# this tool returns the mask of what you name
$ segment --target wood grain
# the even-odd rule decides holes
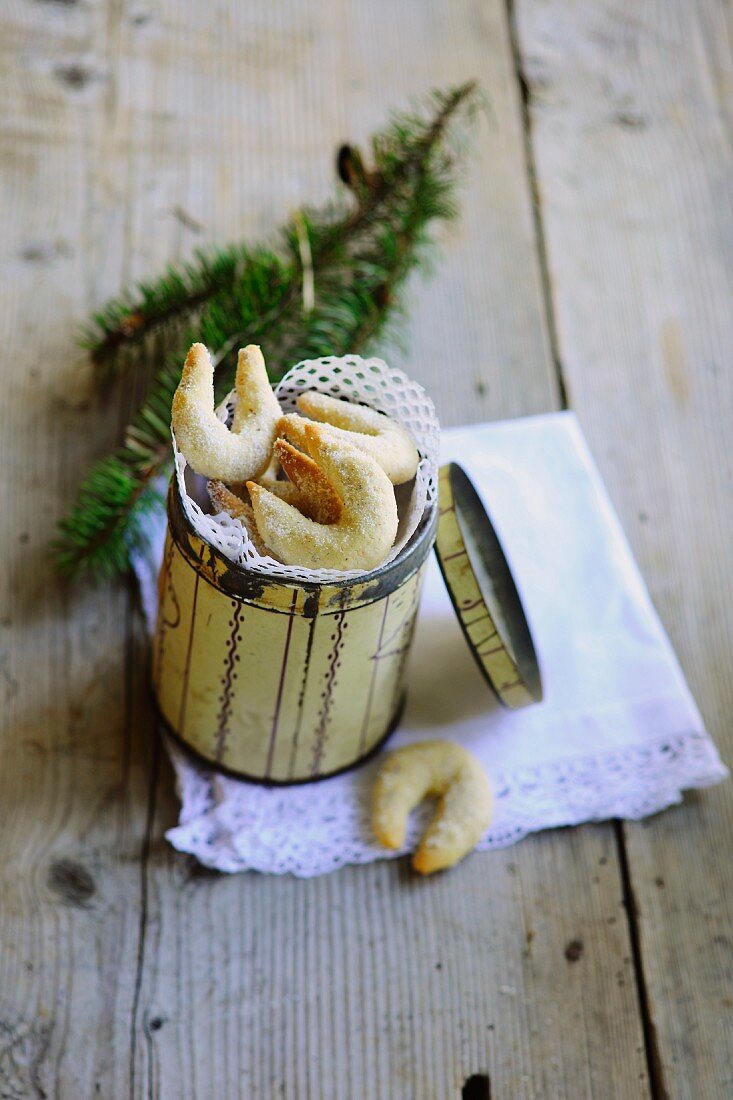
[[[100,85],[81,89],[60,67],[85,48],[93,27],[89,13],[74,12],[51,28],[27,5],[17,5],[3,33],[2,96],[5,107],[0,148],[2,163],[3,242],[1,312],[4,384],[0,433],[3,469],[2,676],[0,926],[0,1092],[9,1097],[93,1095],[95,1080],[107,1081],[108,1094],[124,1095],[128,1076],[127,1040],[136,954],[140,877],[137,861],[146,805],[147,766],[126,707],[128,598],[123,590],[64,592],[49,571],[48,541],[54,521],[92,455],[116,428],[116,415],[95,418],[73,404],[78,381],[71,324],[91,303],[88,266],[99,257],[90,240],[92,213],[88,180],[102,170],[101,149],[92,136],[94,114],[102,109]],[[32,24],[39,33],[29,49]]]
[[[478,75],[492,100],[467,181],[462,224],[447,239],[439,279],[414,285],[408,368],[433,391],[446,424],[553,408],[557,399],[527,176],[520,101],[503,3],[462,0],[457,4],[279,0],[265,5],[164,3],[150,9],[116,0],[94,5],[15,0],[2,30],[2,186],[8,254],[3,258],[0,309],[8,351],[0,444],[6,465],[2,629],[14,628],[6,662],[0,793],[3,833],[0,924],[0,1090],[9,1096],[200,1097],[456,1097],[469,1073],[488,1072],[495,1097],[641,1097],[649,1095],[622,880],[611,827],[590,827],[532,838],[512,851],[474,856],[449,876],[418,884],[399,863],[384,863],[309,881],[251,875],[226,878],[205,873],[169,848],[162,835],[178,813],[169,771],[154,740],[147,691],[145,642],[122,589],[66,591],[49,574],[46,539],[92,455],[103,451],[126,408],[80,410],[73,347],[74,324],[109,294],[203,241],[267,233],[306,195],[316,202],[331,192],[333,150],[341,139],[363,140],[389,107],[426,88]]]
[[[729,764],[733,756],[733,677],[733,590],[730,547],[733,540],[731,431],[733,318],[733,212],[731,127],[733,69],[731,9],[718,3],[538,3],[521,0],[518,15],[561,356],[569,391],[708,725]],[[644,824],[624,827],[649,1006],[648,1032],[652,1055],[657,1058],[657,1095],[677,1098],[728,1097],[733,1089],[733,867],[729,849],[733,826],[733,790],[729,782],[713,790],[686,797],[684,805]]]
[[[140,1078],[176,1084],[178,1096],[226,1095],[238,1081],[245,1095],[301,1097],[348,1096],[458,1098],[462,1082],[473,1072],[489,1073],[495,1095],[517,1097],[647,1096],[642,1037],[634,1011],[636,994],[612,830],[590,827],[559,835],[545,834],[512,851],[472,857],[449,876],[419,883],[403,864],[379,863],[312,880],[212,877],[155,848],[150,865],[153,899],[141,997],[146,1018],[163,1022],[141,1049]]]

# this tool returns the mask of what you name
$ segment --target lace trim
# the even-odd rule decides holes
[[[361,864],[411,851],[430,811],[425,806],[414,816],[403,853],[390,853],[372,841],[368,813],[368,797],[376,765],[371,763],[359,771],[311,786],[269,790],[196,769],[177,747],[168,743],[185,812],[179,825],[165,834],[175,848],[193,854],[202,864],[232,873],[248,869],[307,877],[323,874],[347,864]],[[632,748],[518,769],[495,777],[496,819],[478,846],[480,851],[505,847],[540,829],[619,817],[636,820],[680,801],[683,789],[710,786],[728,775],[708,738],[701,732],[683,732]]]

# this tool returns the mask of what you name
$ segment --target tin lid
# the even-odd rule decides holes
[[[484,506],[470,479],[459,465],[452,463],[441,467],[439,474],[439,516],[436,552],[442,575],[468,645],[484,677],[502,703],[513,710],[542,700],[541,675],[531,634],[518,591],[500,542]]]

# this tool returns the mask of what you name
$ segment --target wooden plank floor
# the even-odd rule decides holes
[[[729,765],[733,756],[733,588],[730,548],[733,537],[733,460],[730,447],[733,403],[733,160],[730,125],[733,118],[733,21],[728,6],[709,2],[569,4],[563,0],[523,3],[518,8],[519,37],[529,98],[532,132],[562,366],[570,394],[707,723]],[[729,782],[643,824],[623,826],[648,1003],[650,1052],[656,1068],[658,1094],[688,1099],[733,1096],[733,798]]]
[[[469,1074],[488,1074],[492,1098],[728,1097],[733,1083],[731,792],[727,783],[642,826],[593,826],[538,835],[505,852],[474,855],[447,877],[417,883],[397,863],[382,863],[310,881],[207,874],[167,847],[162,834],[177,816],[170,771],[157,746],[145,685],[145,643],[128,588],[65,590],[48,571],[47,538],[92,457],[102,453],[126,417],[125,400],[94,409],[84,402],[84,362],[74,350],[75,327],[91,306],[202,242],[266,234],[305,196],[317,202],[331,191],[335,144],[362,138],[410,94],[477,75],[492,101],[465,187],[462,223],[445,239],[445,259],[434,282],[414,285],[406,366],[434,393],[445,424],[559,408],[566,392],[581,418],[667,627],[724,755],[733,757],[731,678],[733,599],[728,563],[733,524],[729,437],[732,259],[729,10],[721,4],[468,0],[354,4],[345,0],[143,4],[118,0],[11,0],[0,23],[2,251],[0,452],[3,460],[0,794],[0,1097],[119,1097],[458,1098]],[[584,947],[574,962],[564,950],[575,939]]]

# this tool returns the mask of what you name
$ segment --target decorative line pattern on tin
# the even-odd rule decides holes
[[[400,703],[400,696],[404,697],[404,674],[405,666],[410,650],[417,620],[417,607],[420,591],[419,581],[413,588],[408,609],[400,624],[399,629],[402,633],[402,638],[397,648],[390,651],[390,655],[399,655],[399,662],[394,682],[394,690],[390,708],[393,713]],[[391,638],[396,638],[396,630]]]
[[[467,628],[473,626],[480,621],[484,619],[491,619],[488,611],[484,610],[477,616],[473,619],[470,620],[466,619],[464,620],[464,624]]]
[[[359,755],[363,755],[368,725],[371,717],[371,713],[375,683],[386,621],[389,606],[390,594],[388,592],[385,603],[376,650],[371,658],[372,666],[370,684],[365,712],[364,719],[360,733],[359,748]]]
[[[443,560],[448,561],[454,560],[463,556],[467,556],[467,552],[464,548],[446,556]]]
[[[222,761],[228,734],[228,723],[231,715],[232,703],[232,694],[237,675],[234,669],[239,658],[236,652],[237,646],[240,639],[239,628],[244,605],[236,600],[232,600],[233,614],[229,622],[231,632],[227,644],[224,672],[221,682],[222,690],[219,697],[220,707],[217,717],[217,731],[215,743],[215,757],[216,761]]]
[[[158,591],[158,600],[160,611],[155,652],[153,678],[154,685],[157,691],[165,650],[165,643],[168,630],[177,628],[180,623],[181,617],[180,607],[176,591],[172,581],[171,571],[174,546],[172,538],[167,535],[164,558],[159,578]],[[170,602],[173,606],[174,618],[167,617],[166,612]]]
[[[386,638],[382,642],[378,651],[378,659],[382,659],[395,656],[405,656],[410,647],[415,624],[415,620],[421,587],[422,568],[413,582],[409,591],[409,598],[405,612]]]
[[[193,639],[196,623],[196,610],[200,578],[197,571],[195,575],[191,615],[183,680],[180,708],[177,729],[181,736],[185,736],[185,718],[188,692],[191,656]],[[203,546],[201,552],[203,555]]]
[[[333,690],[340,662],[339,658],[343,640],[344,633],[348,625],[345,620],[346,612],[342,611],[334,614],[335,630],[330,639],[335,643],[329,654],[329,660],[324,689],[321,696],[323,700],[318,720],[315,745],[311,771],[311,775],[315,776],[319,772],[325,745],[327,725],[329,721]]]
[[[310,621],[302,679],[297,704],[297,718],[292,740],[292,744],[288,772],[288,778],[292,779],[296,763],[298,745],[302,723],[304,703],[310,665],[316,622],[315,615]]]
[[[294,612],[297,600],[298,591],[294,588],[291,604],[281,665],[276,703],[272,726],[265,773],[268,779],[271,775],[277,731],[279,722],[282,698],[293,626]]]

